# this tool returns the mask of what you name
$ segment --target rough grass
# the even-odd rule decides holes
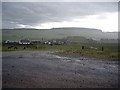
[[[32,46],[28,46],[28,47],[25,45],[16,45],[17,49],[14,49],[15,46],[10,49],[7,48],[11,45],[7,45],[3,44],[2,51],[53,51],[57,53],[57,54],[70,56],[74,57],[78,57],[82,56],[85,57],[98,58],[113,59],[118,59],[118,44],[101,44],[97,43],[89,44],[85,44],[79,43],[81,44],[73,44],[57,45],[53,45],[53,46],[41,44]],[[104,47],[104,49],[102,52],[102,47]],[[84,49],[82,49],[82,46],[84,46]],[[26,49],[23,49],[23,47],[26,47]],[[34,47],[37,46],[37,48]],[[94,48],[89,48],[92,47]]]

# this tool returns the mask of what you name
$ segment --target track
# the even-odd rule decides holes
[[[3,69],[2,73],[3,83],[3,88],[113,88],[118,87],[118,62],[116,61],[103,60],[99,60],[83,58],[74,58],[62,57],[55,55],[50,52],[41,52],[43,51],[37,52],[38,51],[31,52],[26,51],[26,52],[21,51],[19,52],[3,52],[2,65],[2,69]]]

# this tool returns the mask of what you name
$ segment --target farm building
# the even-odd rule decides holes
[[[31,40],[31,44],[41,44],[41,41],[39,40]]]
[[[19,43],[19,41],[15,41],[9,40],[5,40],[4,43],[8,44]]]
[[[31,41],[27,39],[22,39],[24,40],[20,40],[19,43],[20,44],[27,45],[31,44]]]
[[[50,44],[57,45],[62,45],[66,43],[66,40],[62,39],[52,39],[54,40],[49,40],[44,42],[44,44],[47,44],[52,45]]]

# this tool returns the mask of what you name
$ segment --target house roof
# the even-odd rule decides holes
[[[30,41],[26,39],[22,40],[19,41],[22,43],[30,43]]]

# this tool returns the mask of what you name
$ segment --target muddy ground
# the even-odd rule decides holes
[[[86,58],[77,58],[63,57],[50,53],[52,52],[40,51],[41,52],[36,51],[32,52],[28,51],[21,51],[17,52],[3,52],[2,57],[2,84],[3,88],[113,88],[118,87],[118,61],[104,60],[98,60]]]

